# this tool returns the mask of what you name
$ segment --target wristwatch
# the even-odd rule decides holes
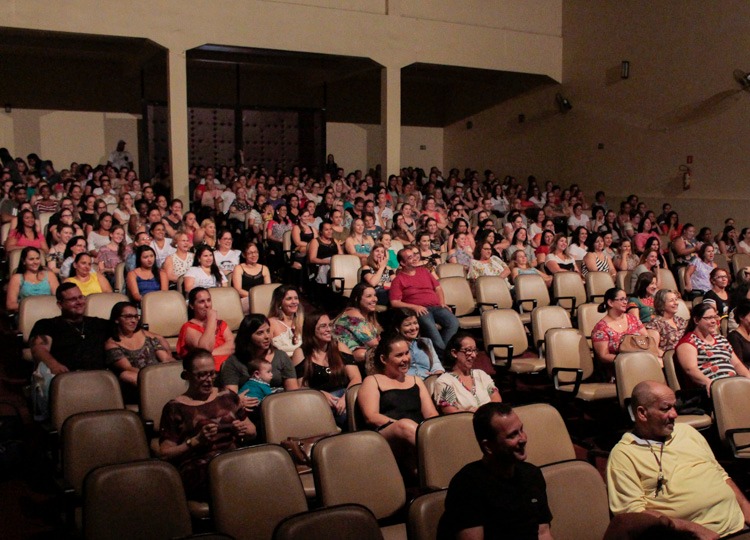
[[[194,441],[194,438],[190,437],[192,438],[188,438],[185,442],[188,448],[192,448],[196,445]]]

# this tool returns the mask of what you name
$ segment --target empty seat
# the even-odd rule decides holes
[[[621,407],[633,418],[633,412],[630,406],[630,401],[633,389],[637,384],[643,381],[654,381],[666,384],[664,374],[657,358],[652,354],[645,352],[619,353],[615,359],[616,382],[618,398]],[[711,416],[704,415],[679,415],[675,422],[686,423],[697,429],[708,428],[712,423]]]
[[[53,378],[50,387],[50,399],[51,421],[53,429],[59,432],[68,417],[82,412],[124,409],[124,404],[118,380],[112,372],[103,370],[94,370],[90,371],[76,371],[59,374]]]
[[[743,377],[727,377],[716,381],[711,385],[711,389],[717,428],[721,441],[728,444],[732,450],[734,457],[746,459],[750,457],[750,380]]]
[[[569,461],[567,462],[548,465],[541,468],[545,480],[549,508],[553,516],[551,524],[551,534],[557,540],[601,540],[610,522],[609,516],[608,499],[605,484],[600,473],[591,464],[581,461]]]
[[[366,508],[360,505],[346,504],[306,512],[289,517],[282,521],[274,531],[273,540],[328,540],[333,537],[339,540],[382,540],[383,536],[377,521],[371,512]]]
[[[28,361],[32,360],[31,352],[28,346],[29,337],[32,330],[37,321],[48,318],[53,318],[61,315],[61,310],[54,295],[29,296],[22,300],[19,307],[18,322],[18,337],[23,348],[22,353],[23,358]]]
[[[61,435],[62,462],[63,480],[75,495],[81,496],[85,476],[92,470],[100,466],[148,459],[150,455],[142,423],[137,414],[125,409],[119,410],[80,413],[69,417],[62,426]]]
[[[569,312],[559,306],[552,306],[550,305],[534,309],[531,316],[531,323],[533,342],[538,349],[540,358],[543,356],[543,348],[546,331],[553,328],[572,328],[572,324]]]
[[[430,488],[447,488],[454,475],[466,464],[481,459],[482,455],[481,450],[475,438],[472,421],[473,413],[466,412],[431,418],[421,423],[418,428],[416,437],[420,486]],[[450,449],[450,451],[439,451],[435,449]]]
[[[553,381],[555,389],[572,397],[581,399],[585,401],[594,401],[604,399],[613,399],[617,397],[617,393],[615,385],[611,383],[586,382],[594,373],[594,366],[591,352],[584,337],[579,330],[570,328],[566,329],[549,329],[545,335],[547,371]]]
[[[361,387],[361,383],[348,387],[345,396],[347,412],[347,427],[349,432],[356,432],[362,424],[363,420],[359,411],[359,407],[357,405],[357,399],[358,393]]]
[[[735,253],[732,258],[732,269],[735,277],[739,275],[740,270],[746,267],[750,266],[750,254],[740,253]]]
[[[466,268],[464,265],[455,263],[441,263],[436,268],[436,273],[439,279],[451,277],[456,277],[465,278],[466,274]]]
[[[220,319],[226,322],[231,332],[236,333],[244,317],[239,293],[232,287],[208,288],[212,301],[212,306],[217,312]]]
[[[585,285],[587,297],[587,301],[594,302],[598,299],[601,302],[607,290],[615,286],[612,276],[607,272],[588,272],[585,278]]]
[[[632,271],[622,270],[617,272],[616,279],[616,286],[621,289],[625,291],[628,295],[632,294],[632,290],[630,286]]]
[[[306,498],[295,466],[288,452],[278,445],[262,445],[231,451],[218,456],[209,463],[209,479],[213,516],[216,529],[237,539],[252,539],[265,540],[270,538],[275,528],[284,518],[307,510]]]
[[[528,442],[526,448],[528,462],[540,467],[548,464],[575,459],[576,455],[570,436],[563,420],[558,411],[551,405],[540,403],[513,408],[524,425],[524,430],[528,436]]]
[[[158,437],[162,412],[165,405],[172,399],[184,393],[188,387],[188,382],[181,377],[182,371],[182,362],[168,362],[148,366],[140,370],[138,374],[139,406],[139,413],[148,430],[148,435],[152,437],[151,446],[155,452],[158,447]]]
[[[584,336],[586,338],[589,348],[592,348],[591,335],[596,324],[604,317],[605,313],[598,311],[599,304],[593,303],[587,303],[582,305],[578,309],[577,318],[578,328]]]
[[[144,325],[148,325],[149,330],[154,333],[163,336],[169,344],[174,353],[176,349],[177,339],[183,324],[187,322],[187,306],[184,298],[178,291],[155,291],[143,296],[141,304],[142,308],[142,315],[141,320]]]
[[[120,302],[125,302],[129,301],[128,297],[123,294],[114,292],[112,293],[101,293],[88,295],[86,298],[85,316],[98,317],[106,320],[110,319],[111,312],[114,305]]]
[[[482,276],[476,279],[475,286],[476,302],[481,312],[486,309],[506,309],[513,308],[513,301],[510,289],[505,278],[497,276]]]
[[[540,275],[520,275],[516,277],[514,282],[515,288],[515,300],[520,313],[531,312],[534,308],[546,306],[550,304],[549,292],[545,283]]]
[[[445,500],[447,493],[447,489],[438,491],[419,496],[411,502],[408,512],[408,536],[410,540],[434,540],[437,536],[439,522],[445,508]]]
[[[681,391],[681,386],[677,372],[675,353],[674,348],[669,350],[665,351],[662,359],[664,367],[664,372],[667,385],[677,394]]]
[[[456,306],[454,313],[458,320],[460,328],[465,329],[473,329],[481,327],[481,320],[480,316],[475,314],[477,309],[469,283],[464,277],[446,277],[439,280],[440,285],[443,291],[446,305]]]
[[[347,297],[349,297],[353,288],[358,282],[357,278],[359,269],[361,265],[361,261],[359,257],[355,255],[343,254],[331,256],[330,274],[329,283],[332,291]]]
[[[83,522],[84,536],[88,540],[128,540],[135,538],[142,540],[160,540],[185,536],[191,534],[191,522],[182,482],[178,472],[171,464],[160,460],[149,460],[123,464],[111,465],[94,469],[86,478],[84,484]]]
[[[559,272],[554,274],[552,288],[554,300],[556,304],[563,307],[571,312],[571,316],[575,314],[577,306],[581,305],[587,301],[587,295],[580,274],[571,272]]]
[[[249,313],[257,313],[266,315],[269,313],[272,301],[273,293],[281,284],[279,283],[272,283],[268,284],[263,284],[254,286],[248,291]]]
[[[678,305],[676,315],[683,318],[689,322],[691,315],[691,310],[688,306],[686,302],[680,298],[677,299]]]
[[[298,390],[298,391],[273,394],[265,398],[261,408],[263,424],[267,442],[272,443],[280,443],[289,437],[302,438],[326,434],[333,434],[339,431],[329,404],[321,392],[314,390]],[[315,496],[314,482],[309,470],[300,474],[307,496],[311,497]]]
[[[362,431],[321,439],[313,449],[312,456],[316,490],[319,498],[324,506],[353,503],[362,505],[369,509],[378,520],[393,516],[405,506],[406,494],[402,477],[395,459],[388,443],[381,435],[371,431]],[[406,538],[406,528],[404,523],[384,528],[384,536],[391,538]]]
[[[545,360],[534,353],[527,353],[528,347],[528,339],[519,314],[513,310],[507,309],[485,311],[482,315],[482,326],[484,345],[494,365],[503,367],[514,373],[537,373],[545,369]]]
[[[677,284],[675,280],[674,276],[670,270],[665,268],[658,268],[658,276],[661,289],[667,289],[675,291],[682,291],[682,288],[678,288]]]

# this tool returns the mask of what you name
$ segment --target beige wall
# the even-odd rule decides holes
[[[360,169],[365,171],[379,164],[382,150],[382,129],[380,125],[334,123],[327,123],[327,153],[333,153],[338,165],[348,171]],[[434,165],[443,168],[443,129],[405,126],[401,128],[401,162],[403,166],[411,166],[420,167],[427,170]],[[425,151],[420,149],[420,145],[426,145]]]
[[[57,169],[67,168],[72,161],[94,164],[106,163],[108,155],[115,147],[120,138],[127,141],[127,150],[132,154],[137,169],[138,159],[138,148],[137,117],[129,114],[64,111],[53,111],[22,109],[14,109],[10,114],[4,113],[0,114],[0,134],[4,144],[12,155],[24,157],[30,153],[38,153],[42,158],[52,160]]]
[[[476,167],[492,166],[500,174],[513,174],[522,178],[531,173],[566,184],[578,181],[589,193],[604,188],[612,202],[634,191],[655,205],[669,199],[685,220],[718,228],[726,215],[733,215],[741,224],[750,225],[744,201],[750,196],[750,156],[744,145],[750,120],[750,93],[733,91],[739,88],[732,75],[734,69],[748,70],[747,49],[750,44],[750,3],[742,0],[707,2],[696,0],[665,0],[657,2],[566,0],[563,6],[564,69],[562,86],[549,88],[513,100],[471,118],[475,129],[466,131],[466,119],[445,129],[446,166],[467,164]],[[693,188],[682,191],[679,166],[685,164],[687,155],[693,156]],[[567,115],[555,114],[554,94],[560,90],[574,105]],[[620,61],[630,60],[630,79],[620,80]],[[518,125],[517,114],[526,113],[527,123]]]

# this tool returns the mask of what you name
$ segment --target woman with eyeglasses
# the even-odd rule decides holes
[[[489,402],[502,402],[501,396],[492,378],[480,369],[472,369],[478,352],[475,339],[468,332],[459,331],[447,344],[443,362],[448,371],[438,378],[433,389],[433,399],[443,414],[451,414],[464,411],[475,412],[478,407]]]
[[[231,450],[256,436],[256,427],[249,419],[239,396],[229,388],[218,388],[213,385],[216,375],[213,359],[210,352],[200,348],[194,350],[184,358],[182,378],[188,381],[188,388],[185,393],[168,402],[162,412],[158,453],[161,458],[172,463],[180,473],[188,500],[208,501],[208,464],[212,458],[223,452]]]
[[[598,306],[598,311],[605,313],[604,317],[595,325],[591,335],[595,357],[606,369],[608,378],[614,375],[614,361],[619,351],[621,343],[626,335],[635,335],[650,336],[637,316],[627,313],[628,297],[624,290],[614,287],[606,291],[602,304]]]
[[[714,305],[707,303],[701,303],[694,307],[685,334],[679,342],[676,348],[676,355],[680,365],[694,388],[702,389],[709,398],[711,394],[710,385],[716,380],[727,377],[740,376],[750,378],[750,373],[734,352],[728,340],[718,332],[718,323],[720,318]],[[689,393],[690,387],[685,389]]]
[[[729,294],[727,290],[730,280],[728,271],[722,268],[717,267],[712,270],[709,276],[709,280],[711,284],[711,289],[704,294],[704,302],[709,301],[714,303],[720,317],[726,317],[729,313]]]
[[[174,361],[170,351],[170,347],[165,338],[143,329],[140,323],[140,318],[136,305],[131,302],[119,302],[113,306],[110,317],[111,329],[110,337],[105,343],[105,364],[116,373],[124,386],[132,391],[137,388],[138,372],[144,367],[162,362],[169,362]],[[128,402],[137,402],[137,395],[133,391]]]

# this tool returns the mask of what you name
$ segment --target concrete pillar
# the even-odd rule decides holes
[[[182,199],[185,211],[189,208],[190,199],[188,174],[189,170],[188,147],[188,117],[186,63],[186,50],[174,50],[170,48],[168,52],[168,107],[169,129],[170,167],[173,197]]]
[[[381,71],[381,122],[384,140],[382,145],[383,153],[381,161],[383,178],[387,179],[390,174],[398,174],[401,164],[401,65],[397,66],[384,66]]]

